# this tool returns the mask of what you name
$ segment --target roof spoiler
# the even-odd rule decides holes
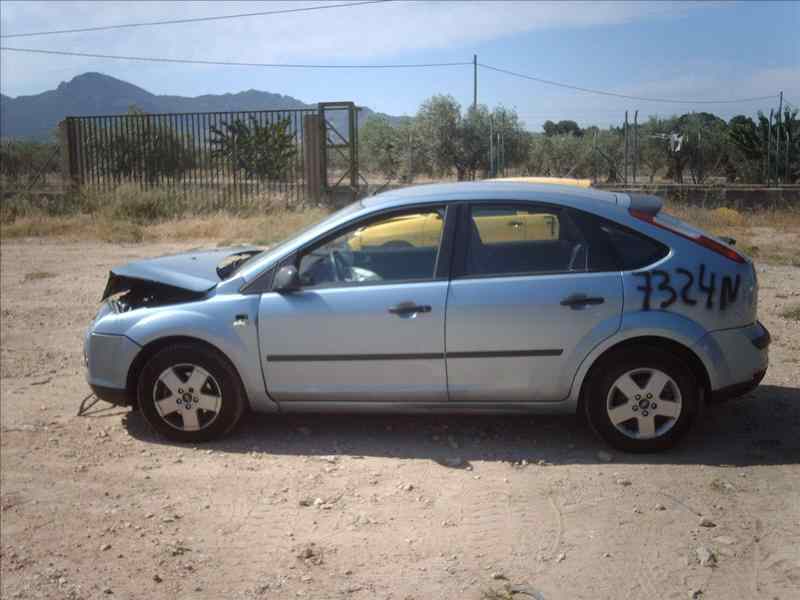
[[[653,217],[658,214],[663,206],[662,198],[652,195],[636,193],[627,193],[630,200],[629,210],[633,211]]]

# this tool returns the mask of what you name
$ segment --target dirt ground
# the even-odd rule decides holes
[[[710,408],[682,446],[663,455],[637,456],[611,452],[574,417],[529,417],[249,416],[241,430],[225,440],[198,448],[173,445],[151,435],[138,413],[98,406],[88,416],[76,417],[78,405],[87,392],[81,360],[82,334],[96,308],[110,266],[199,244],[115,246],[96,242],[17,241],[2,244],[2,315],[0,477],[0,597],[5,598],[248,598],[523,599],[800,598],[800,322],[781,317],[782,310],[800,304],[800,267],[760,266],[760,317],[774,334],[770,369],[761,388],[742,399]]]

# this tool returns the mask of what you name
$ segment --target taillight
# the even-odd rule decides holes
[[[743,265],[746,261],[744,257],[735,250],[688,227],[684,228],[679,228],[679,226],[674,226],[659,220],[657,215],[653,215],[640,211],[630,209],[629,212],[633,217],[675,234],[717,253],[728,259]]]
[[[702,234],[696,242],[701,245],[719,254],[720,254],[733,261],[741,264],[745,263],[745,259],[737,252],[731,248],[703,235]]]

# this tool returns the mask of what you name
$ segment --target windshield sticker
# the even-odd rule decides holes
[[[721,276],[721,286],[717,288],[718,274],[708,271],[705,264],[700,264],[696,274],[685,268],[676,268],[676,287],[673,287],[672,277],[668,271],[658,270],[632,273],[634,276],[641,277],[644,281],[636,289],[643,292],[642,310],[648,311],[653,308],[653,292],[660,292],[657,308],[665,309],[677,302],[690,306],[698,305],[698,299],[695,294],[705,300],[705,307],[710,310],[715,307],[715,295],[719,289],[719,296],[717,305],[721,311],[737,301],[741,282],[741,278],[738,274],[733,278],[726,276]]]

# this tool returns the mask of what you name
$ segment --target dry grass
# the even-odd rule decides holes
[[[800,321],[800,305],[794,305],[784,308],[781,312],[781,316],[784,318],[797,321]]]
[[[27,282],[56,277],[56,274],[50,272],[40,271],[34,271],[32,272],[26,273],[23,279],[23,283]]]
[[[100,192],[88,189],[76,194],[58,198],[18,196],[4,200],[0,209],[0,236],[4,239],[35,237],[49,237],[78,240],[90,239],[110,242],[133,243],[168,240],[179,241],[194,239],[227,242],[272,243],[325,216],[327,210],[320,208],[290,209],[291,198],[285,194],[257,195],[227,203],[224,211],[217,207],[218,200],[200,192],[188,197],[166,189],[142,190],[132,185],[123,185],[110,192]]]
[[[106,194],[90,191],[47,205],[30,198],[19,197],[5,200],[0,208],[0,236],[4,239],[34,237],[50,237],[79,240],[89,239],[118,243],[133,243],[170,240],[176,241],[197,240],[220,244],[239,243],[269,244],[287,237],[292,233],[322,218],[328,212],[322,208],[289,208],[290,198],[280,195],[253,197],[248,199],[246,204],[228,207],[225,211],[214,210],[212,199],[201,194],[189,198],[164,190],[142,191],[134,186],[126,185]],[[800,210],[768,210],[741,212],[731,208],[708,209],[669,201],[666,206],[667,211],[713,234],[735,238],[739,249],[760,262],[800,266]]]
[[[743,212],[730,208],[707,209],[667,202],[665,210],[699,228],[718,236],[724,236],[736,239],[736,247],[749,256],[760,262],[800,266],[800,210],[767,210]]]
[[[327,213],[325,209],[316,208],[302,211],[276,211],[264,216],[239,217],[223,213],[170,219],[147,225],[128,220],[110,218],[105,216],[80,215],[57,217],[22,217],[9,224],[0,224],[0,238],[5,239],[37,237],[53,237],[76,241],[90,239],[121,243],[133,243],[159,241],[181,241],[197,239],[216,242],[222,245],[238,243],[270,244],[288,237],[293,233],[323,218]]]
[[[725,207],[710,209],[667,202],[664,207],[666,211],[696,226],[714,233],[733,227],[771,227],[776,229],[796,232],[800,231],[800,210],[764,210],[745,212],[740,212],[735,209]]]

